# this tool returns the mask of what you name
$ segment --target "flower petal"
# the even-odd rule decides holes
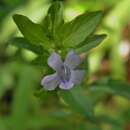
[[[63,63],[61,59],[60,55],[58,55],[58,54],[54,52],[48,59],[48,65],[52,68],[57,71],[60,71],[63,65]]]
[[[71,82],[70,81],[66,82],[61,82],[59,87],[64,90],[69,90],[70,89],[75,85]]]
[[[85,71],[83,70],[72,70],[71,72],[71,76],[70,81],[74,83],[75,84],[80,84],[83,79],[85,75]]]
[[[81,62],[80,56],[73,51],[70,51],[67,56],[65,60],[65,64],[72,69],[75,69]]]
[[[53,90],[57,87],[60,82],[59,78],[57,74],[57,73],[54,74],[46,76],[42,79],[41,84],[46,90]]]

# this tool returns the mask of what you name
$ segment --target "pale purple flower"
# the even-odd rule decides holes
[[[57,72],[51,75],[46,76],[42,79],[41,84],[44,88],[44,89],[49,90],[55,90],[59,85],[59,88],[66,90],[70,89],[75,85],[80,84],[84,77],[85,71],[83,70],[76,70],[76,68],[80,65],[81,61],[80,56],[75,53],[74,51],[70,51],[67,55],[65,60],[64,63],[62,61],[60,55],[54,52],[48,59],[48,65],[56,71]]]

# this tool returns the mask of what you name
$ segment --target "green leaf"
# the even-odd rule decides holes
[[[99,45],[106,37],[106,35],[95,35],[93,36],[88,37],[85,41],[84,41],[79,44],[75,47],[76,51],[80,53],[83,52],[87,52]]]
[[[55,33],[56,29],[58,29],[59,26],[64,23],[63,16],[63,3],[58,1],[54,2],[51,6],[48,11],[48,15],[50,18],[52,28],[52,32]]]
[[[49,34],[49,37],[53,40],[57,40],[55,39],[56,37],[56,29],[57,31],[64,22],[63,15],[63,3],[59,1],[55,1],[57,2],[53,2],[49,9],[47,14],[46,16],[42,21],[41,25],[48,30]],[[55,43],[57,43],[56,41]]]
[[[94,121],[93,110],[93,104],[89,98],[84,96],[83,94],[82,96],[83,89],[82,91],[81,86],[77,86],[72,89],[68,91],[61,91],[59,92],[59,96],[68,104],[72,111],[73,111],[77,112],[83,116],[88,118],[90,121]]]
[[[88,12],[79,16],[70,22],[67,23],[61,26],[57,31],[57,35],[59,39],[59,41],[62,41],[63,45],[67,47],[75,47],[73,46],[77,45],[85,40],[90,34],[94,32],[102,17],[102,12],[98,11],[96,12]]]
[[[34,44],[41,45],[46,48],[49,48],[47,43],[49,43],[49,38],[47,36],[46,30],[45,32],[40,24],[38,24],[34,23],[25,16],[16,14],[16,15],[13,16],[13,18],[16,24],[21,32],[28,41]]]
[[[30,101],[32,94],[33,96],[33,91],[35,86],[34,86],[37,72],[34,70],[35,69],[27,66],[23,66],[25,67],[21,68],[21,71],[18,84],[17,88],[16,88],[13,102],[12,109],[11,124],[12,130],[26,130],[27,126],[28,119],[29,117],[29,113]],[[22,122],[22,126],[21,124]]]
[[[119,95],[124,97],[130,99],[130,84],[127,83],[122,81],[111,80],[107,80],[103,81],[105,80],[98,82],[94,83],[96,84],[91,85],[89,89],[90,89],[91,92],[100,93],[109,93],[115,95]]]
[[[10,44],[11,44],[17,47],[23,49],[21,48],[29,50],[37,54],[42,55],[44,53],[49,53],[45,50],[44,50],[42,46],[33,44],[29,42],[29,41],[24,38],[20,37],[15,37],[17,38],[13,38],[10,42]]]

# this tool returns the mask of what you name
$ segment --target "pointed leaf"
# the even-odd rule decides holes
[[[62,2],[57,1],[53,3],[49,9],[48,14],[49,17],[50,15],[50,19],[52,23],[52,30],[54,31],[64,22],[63,17],[63,6]]]
[[[37,54],[42,55],[44,53],[48,53],[46,50],[45,51],[41,45],[36,45],[29,42],[29,41],[22,37],[15,37],[17,38],[13,38],[10,42],[10,44],[22,49],[22,48],[25,49],[29,50]]]
[[[85,40],[87,36],[88,36],[92,33],[94,32],[102,17],[102,12],[98,11],[96,12],[88,12],[79,16],[70,22],[67,23],[63,25],[57,30],[57,34],[58,34],[57,36],[59,37],[59,41],[62,41],[63,45],[67,47],[67,46],[72,47],[76,45],[77,45]]]
[[[25,16],[16,14],[16,15],[13,16],[13,18],[16,24],[21,32],[27,40],[34,44],[42,45],[46,48],[47,47],[48,49],[48,45],[47,43],[49,42],[49,38],[48,38],[46,33],[43,29],[41,25],[34,23]]]
[[[87,52],[99,45],[106,37],[106,35],[94,35],[87,38],[87,39],[79,44],[75,47],[76,51],[80,53],[83,52]]]

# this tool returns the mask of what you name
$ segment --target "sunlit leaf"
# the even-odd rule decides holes
[[[21,15],[15,14],[13,17],[14,20],[19,29],[24,36],[27,40],[34,44],[42,45],[43,47],[48,48],[49,38],[47,36],[46,30],[45,32],[40,24],[38,24],[34,23],[25,16]]]
[[[81,15],[77,17],[73,20],[72,21],[65,24],[60,27],[57,31],[57,35],[60,40],[61,42],[62,40],[63,45],[67,47],[67,46],[72,47],[84,41],[88,35],[89,37],[89,35],[94,32],[102,17],[102,12],[98,11],[96,12],[88,12]]]

